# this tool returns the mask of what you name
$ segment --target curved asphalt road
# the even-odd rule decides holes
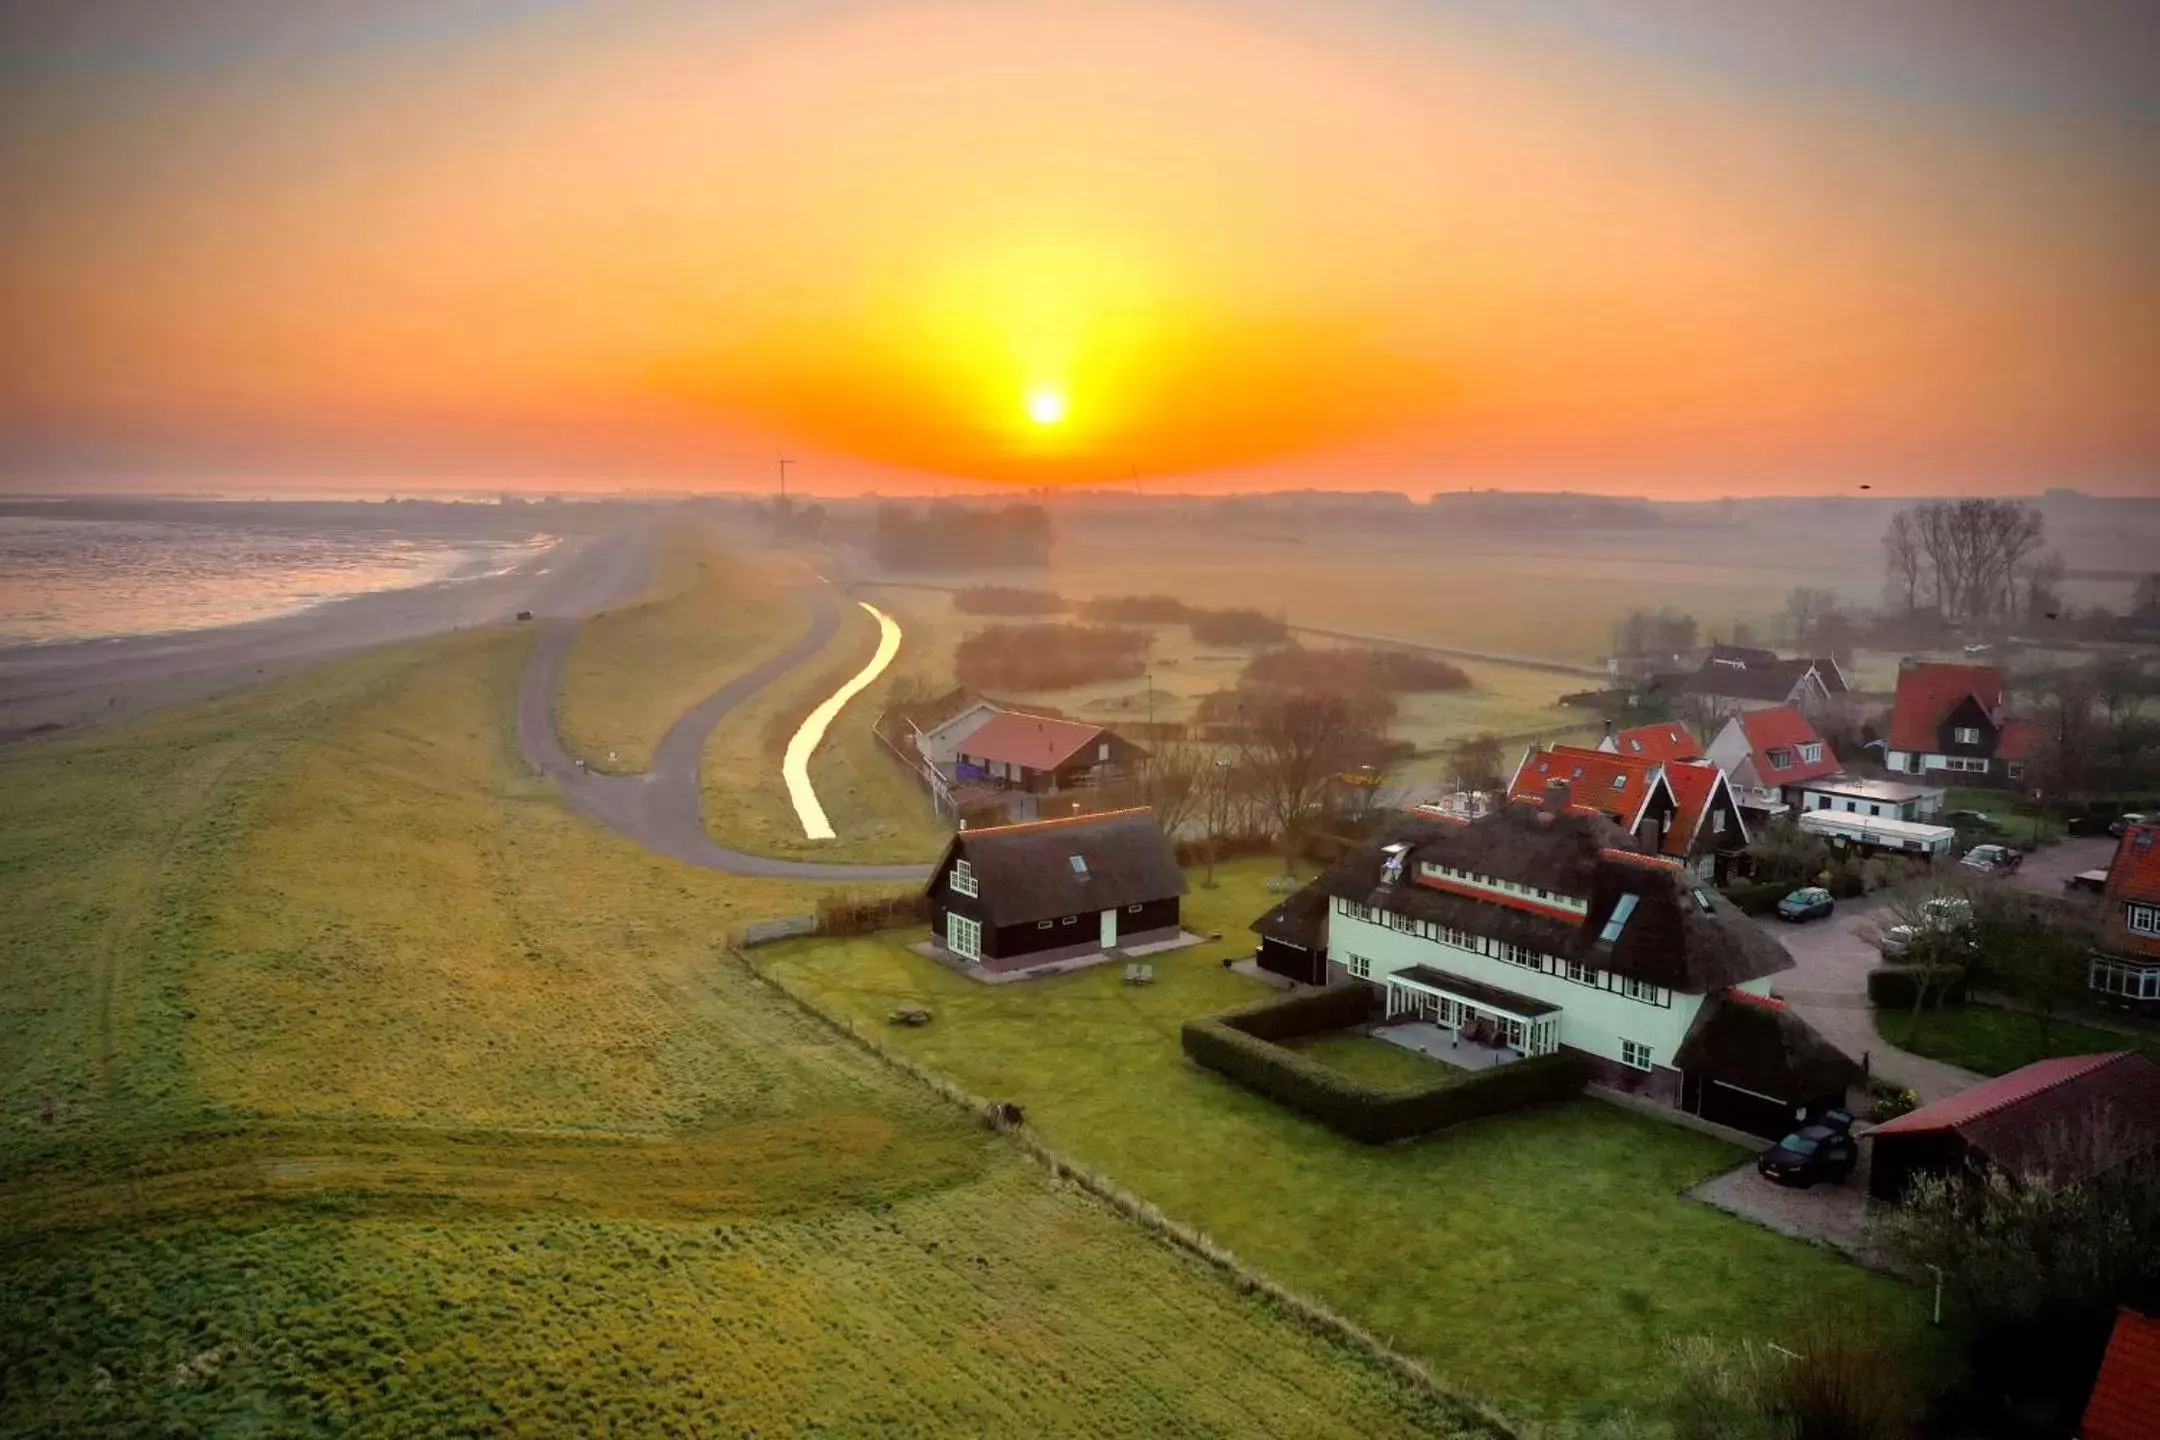
[[[553,780],[571,806],[651,850],[690,864],[742,876],[835,882],[906,882],[927,879],[930,865],[849,865],[751,855],[719,844],[704,831],[699,769],[706,738],[727,714],[775,680],[816,655],[837,632],[840,610],[833,585],[818,586],[811,593],[814,611],[811,627],[787,650],[730,682],[679,718],[661,738],[650,770],[636,776],[612,776],[579,769],[563,749],[553,719],[553,704],[568,653],[582,614],[635,593],[637,585],[625,586],[622,566],[632,563],[630,550],[602,546],[594,556],[593,583],[566,592],[563,604],[541,620],[543,631],[521,676],[517,719],[521,746],[527,761]],[[641,541],[627,541],[640,559],[646,554]]]

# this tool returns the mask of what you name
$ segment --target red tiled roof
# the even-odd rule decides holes
[[[1077,722],[1013,713],[1001,713],[977,729],[958,747],[961,754],[970,758],[1017,764],[1038,771],[1053,771],[1105,734],[1101,727]]]
[[[2160,1320],[2123,1308],[2118,1315],[2093,1391],[2076,1434],[2078,1440],[2153,1440],[2160,1435]]]
[[[2045,1060],[1984,1083],[1876,1127],[1875,1136],[1954,1131],[1972,1148],[2006,1170],[2073,1168],[2072,1178],[2160,1146],[2160,1064],[2137,1052],[2115,1052]],[[2075,1152],[2066,1152],[2059,1142],[2068,1135],[2087,1142]]]
[[[1670,721],[1619,730],[1613,737],[1616,753],[1623,756],[1644,758],[1662,762],[1700,757],[1703,752],[1701,744],[1685,726]]]
[[[2105,893],[2110,900],[2139,900],[2160,903],[2160,824],[2145,823],[2128,826],[2120,841],[2109,870]]]
[[[1722,992],[1729,1001],[1773,1011],[1783,1011],[1787,1009],[1787,1002],[1772,996],[1765,996],[1734,987]]]
[[[1771,787],[1821,778],[1841,771],[1841,765],[1831,748],[1820,739],[1807,717],[1794,706],[1783,706],[1743,712],[1737,718],[1750,746],[1759,783]],[[1794,751],[1793,763],[1780,769],[1769,764],[1768,751],[1773,748],[1788,748]],[[1798,748],[1809,743],[1822,744],[1821,759],[1812,763],[1801,760]]]
[[[2024,760],[2032,757],[2039,748],[2044,736],[2040,726],[2030,721],[2013,718],[2004,722],[1998,738],[1996,755],[2005,760]]]
[[[1663,848],[1667,855],[1686,856],[1717,792],[1725,783],[1723,772],[1714,764],[1704,761],[1676,761],[1665,766],[1664,777],[1675,798],[1676,811],[1673,823],[1667,832]]]
[[[1952,710],[1968,696],[1974,696],[1991,716],[2000,711],[2003,701],[2003,673],[2000,667],[1929,663],[1909,667],[1900,671],[1892,711],[1888,747],[1895,750],[1924,753],[1936,747],[1942,722]]]
[[[1543,801],[1551,783],[1565,781],[1572,786],[1572,802],[1616,818],[1623,827],[1631,828],[1656,784],[1661,767],[1654,761],[1575,746],[1557,745],[1541,753],[1531,753],[1519,769],[1509,792],[1512,800]]]

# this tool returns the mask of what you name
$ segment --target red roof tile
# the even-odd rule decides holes
[[[977,729],[957,749],[968,758],[1017,764],[1038,771],[1053,771],[1104,735],[1100,726],[1009,712],[1000,714]]]
[[[2106,893],[2111,900],[2140,900],[2160,903],[2160,823],[2128,825],[2120,841],[2109,870]]]
[[[1952,1131],[1993,1163],[2013,1171],[2070,1165],[2081,1172],[2160,1146],[2160,1065],[2138,1052],[2113,1052],[2045,1060],[1986,1082],[1876,1127],[1875,1136]],[[2058,1142],[2065,1135],[2097,1141],[2070,1155]]]
[[[1700,757],[1703,752],[1701,744],[1685,726],[1674,722],[1661,722],[1618,731],[1612,738],[1616,753],[1627,757],[1644,758],[1662,762]]]
[[[1737,718],[1750,746],[1759,783],[1771,787],[1817,779],[1841,772],[1841,764],[1827,743],[1821,741],[1807,717],[1795,707],[1783,706],[1743,712]],[[1783,767],[1772,767],[1767,754],[1773,748],[1794,750],[1792,763]],[[1809,762],[1800,759],[1800,747],[1807,744],[1822,744],[1820,760]]]
[[[1573,787],[1573,803],[1588,806],[1615,819],[1624,827],[1631,828],[1657,783],[1660,767],[1656,762],[1582,747],[1559,745],[1528,755],[1520,768],[1510,789],[1510,799],[1543,801],[1551,784],[1564,781]]]
[[[2000,667],[1930,663],[1901,669],[1893,703],[1888,748],[1925,754],[1936,746],[1943,719],[1968,696],[1973,696],[1992,717],[2003,705],[2003,672]]]
[[[1665,766],[1664,777],[1674,796],[1676,804],[1674,822],[1667,832],[1663,849],[1667,855],[1685,856],[1689,851],[1717,793],[1726,784],[1722,770],[1714,764],[1704,761],[1676,761]]]
[[[2160,1320],[2124,1308],[2119,1312],[2102,1365],[2077,1434],[2078,1440],[2156,1440],[2160,1435]]]

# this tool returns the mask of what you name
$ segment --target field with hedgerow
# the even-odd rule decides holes
[[[808,908],[815,895],[659,861],[569,812],[516,755],[511,704],[531,633],[493,629],[374,653],[208,703],[0,753],[0,1432],[11,1436],[552,1434],[1451,1434],[1478,1423],[1156,1239],[789,1004],[728,957],[723,937],[746,919]]]

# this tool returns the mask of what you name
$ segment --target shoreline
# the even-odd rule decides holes
[[[553,618],[576,618],[642,594],[650,571],[651,528],[637,525],[597,535],[571,535],[501,571],[337,597],[279,616],[216,627],[25,644],[0,648],[0,745],[108,722],[286,675],[333,657],[478,626],[512,623],[520,611]]]

